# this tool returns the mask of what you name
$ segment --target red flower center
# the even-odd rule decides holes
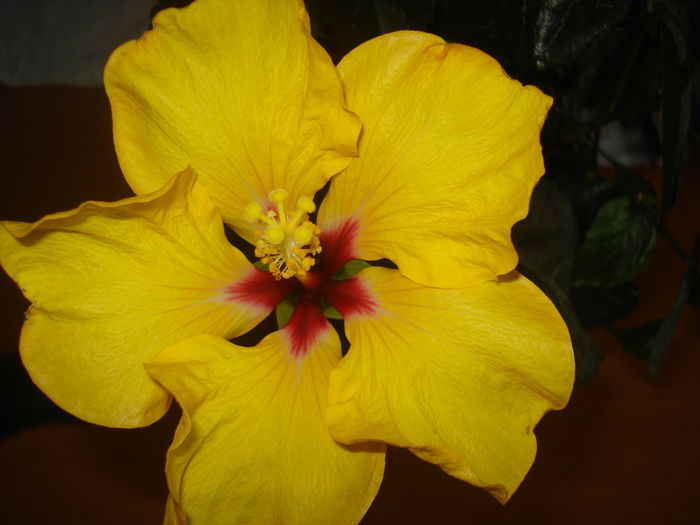
[[[317,339],[331,328],[323,314],[322,305],[324,301],[332,306],[346,318],[356,315],[366,315],[375,312],[377,305],[358,277],[354,277],[344,280],[334,280],[332,276],[354,257],[354,247],[358,226],[354,220],[347,220],[331,230],[321,232],[319,236],[323,250],[319,260],[313,268],[300,278],[276,280],[271,273],[256,269],[248,277],[228,289],[228,299],[238,302],[245,302],[270,309],[274,308],[282,301],[293,295],[299,295],[293,313],[283,330],[289,338],[292,355],[303,356]]]

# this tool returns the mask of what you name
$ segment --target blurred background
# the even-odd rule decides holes
[[[431,524],[700,524],[700,295],[698,288],[700,174],[698,96],[699,9],[695,2],[676,0],[308,0],[314,34],[336,61],[356,45],[381,33],[402,29],[428,30],[450,41],[476,46],[495,56],[512,77],[538,86],[556,100],[542,135],[547,174],[534,193],[530,216],[514,228],[513,237],[521,257],[520,270],[547,292],[568,323],[577,356],[577,382],[569,408],[546,416],[537,428],[539,451],[532,470],[510,502],[503,507],[484,492],[457,481],[402,450],[390,450],[383,487],[362,524],[410,523]],[[110,109],[100,78],[104,63],[115,46],[144,32],[159,9],[188,2],[41,0],[0,0],[0,219],[33,221],[48,213],[72,208],[86,200],[115,200],[132,194],[121,176],[112,143]],[[0,523],[143,524],[160,523],[165,498],[164,457],[179,415],[175,406],[163,421],[139,431],[107,429],[78,421],[54,406],[30,381],[18,360],[17,343],[27,303],[12,281],[2,273],[0,283]]]

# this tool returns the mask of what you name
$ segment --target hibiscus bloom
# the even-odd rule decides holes
[[[535,452],[534,427],[545,411],[566,405],[573,380],[573,358],[566,326],[546,296],[514,269],[518,259],[510,239],[511,226],[526,215],[532,189],[544,170],[538,136],[550,104],[550,98],[509,78],[494,60],[476,49],[446,43],[436,36],[412,31],[384,35],[355,48],[336,68],[311,36],[304,5],[299,0],[200,0],[185,9],[159,12],[152,31],[115,51],[104,76],[113,109],[116,150],[124,173],[137,196],[114,203],[89,202],[72,211],[50,215],[32,224],[5,222],[0,230],[0,262],[32,302],[20,341],[21,356],[34,381],[60,406],[89,422],[116,427],[145,426],[163,416],[173,395],[184,411],[167,457],[167,523],[358,523],[376,494],[383,474],[385,443],[405,447],[455,477],[484,488],[505,503],[531,466]],[[282,302],[295,305],[289,320],[255,346],[246,348],[229,341],[254,327]],[[266,270],[259,269],[226,240],[224,223],[253,245]],[[343,358],[339,337],[323,311],[340,313],[350,348]],[[396,268],[354,264],[354,260],[389,260]],[[317,214],[313,196],[332,180]]]

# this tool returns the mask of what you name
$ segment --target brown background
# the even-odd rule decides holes
[[[547,415],[537,429],[540,450],[532,470],[509,504],[504,508],[484,492],[454,480],[402,450],[390,450],[382,488],[363,524],[417,523],[422,524],[620,524],[651,525],[700,524],[700,312],[686,308],[660,376],[648,378],[643,363],[622,351],[604,329],[592,333],[607,353],[599,374],[589,383],[577,388],[567,410]],[[165,495],[163,460],[178,415],[172,410],[167,418],[147,429],[113,430],[80,423],[58,423],[29,429],[0,440],[0,523],[17,524],[69,523],[74,524],[159,524]],[[112,146],[108,103],[101,89],[44,87],[40,88],[0,88],[1,139],[0,144],[0,219],[34,220],[47,213],[71,208],[85,200],[113,200],[131,194],[120,175]],[[621,325],[632,326],[665,314],[671,304],[684,267],[661,239],[651,263],[640,279],[640,309]],[[669,228],[688,252],[694,231],[700,230],[698,206],[700,189],[697,164],[690,161],[679,203],[670,217]],[[4,274],[0,276],[0,350],[15,353],[26,303],[13,283]]]

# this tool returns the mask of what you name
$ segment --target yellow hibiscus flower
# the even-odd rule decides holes
[[[0,231],[0,262],[32,302],[19,344],[23,360],[34,381],[59,405],[89,422],[116,427],[145,426],[163,416],[173,395],[184,411],[167,458],[167,523],[358,523],[375,496],[383,475],[385,443],[405,447],[453,476],[486,489],[502,502],[507,501],[533,462],[536,447],[533,428],[546,410],[563,408],[570,394],[575,368],[567,328],[545,294],[513,270],[518,260],[510,239],[511,226],[526,215],[532,189],[544,170],[538,135],[551,102],[548,97],[509,78],[492,58],[471,47],[447,44],[435,35],[406,31],[381,36],[354,49],[336,68],[310,34],[308,18],[301,0],[199,0],[187,8],[159,12],[152,31],[115,51],[104,76],[113,109],[116,151],[126,177],[137,196],[114,203],[87,202],[76,210],[50,215],[32,224],[4,222]],[[289,296],[297,299],[289,322],[253,347],[237,346],[228,340],[247,332]],[[269,271],[259,270],[225,239],[224,222],[253,245]],[[398,269],[370,267],[343,281],[332,278],[351,259],[390,259]],[[350,349],[342,358],[339,336],[322,314],[324,301],[342,314]],[[330,188],[316,215],[312,198],[330,180]]]

